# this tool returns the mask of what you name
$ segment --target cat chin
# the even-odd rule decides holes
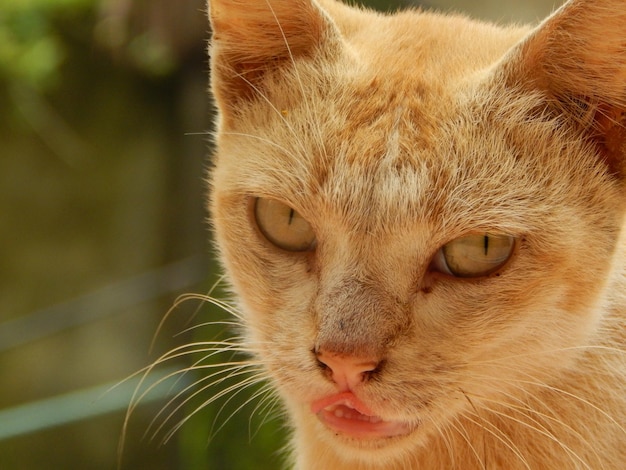
[[[387,435],[376,437],[371,435],[358,437],[350,433],[340,431],[332,428],[328,422],[318,419],[315,428],[315,432],[318,442],[325,451],[334,455],[337,462],[341,462],[340,468],[351,468],[361,465],[371,468],[390,468],[390,464],[394,462],[401,462],[414,451],[415,447],[421,443],[423,437],[419,425],[411,426],[402,423],[402,432],[395,435]]]
[[[405,423],[385,422],[380,422],[380,426],[363,428],[356,425],[346,425],[346,423],[338,423],[331,418],[321,418],[318,416],[320,425],[324,430],[318,434],[323,435],[325,440],[332,440],[334,444],[339,444],[347,447],[353,450],[365,451],[370,450],[379,450],[385,448],[392,448],[397,446],[411,437],[417,430],[417,426],[411,427]]]

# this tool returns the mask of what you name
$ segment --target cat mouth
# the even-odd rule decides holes
[[[346,436],[358,439],[384,439],[409,434],[414,428],[407,423],[399,421],[388,421],[375,414],[351,392],[345,392],[323,398],[312,403],[311,410],[323,424],[332,430]]]

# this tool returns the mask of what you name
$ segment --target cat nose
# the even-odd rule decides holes
[[[326,367],[332,380],[336,383],[341,391],[346,390],[351,390],[365,380],[370,373],[378,369],[380,365],[380,361],[372,358],[344,355],[322,351],[318,351],[316,354],[318,361]]]

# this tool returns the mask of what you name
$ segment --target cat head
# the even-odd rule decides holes
[[[325,0],[210,0],[212,88],[219,112],[211,187],[211,209],[219,251],[241,307],[247,334],[302,432],[309,429],[355,454],[382,447],[397,450],[424,440],[433,429],[482,400],[506,401],[567,370],[583,347],[596,341],[603,318],[610,314],[609,289],[624,212],[626,125],[626,9],[622,0],[572,0],[537,28],[499,28],[460,17],[408,12],[387,16]],[[358,445],[323,426],[315,416],[337,392],[337,402],[387,423],[401,423],[399,437]]]

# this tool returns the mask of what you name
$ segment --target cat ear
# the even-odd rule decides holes
[[[509,85],[515,85],[538,90],[546,96],[552,109],[573,121],[599,148],[612,173],[626,179],[626,2],[622,0],[571,0],[536,29],[517,49],[506,65]]]
[[[267,73],[293,64],[296,59],[315,55],[322,44],[339,35],[332,22],[314,0],[209,0],[209,14],[212,30],[212,38],[210,48],[213,92],[220,108],[223,112],[229,108],[233,109],[245,101],[264,93],[263,81]]]

